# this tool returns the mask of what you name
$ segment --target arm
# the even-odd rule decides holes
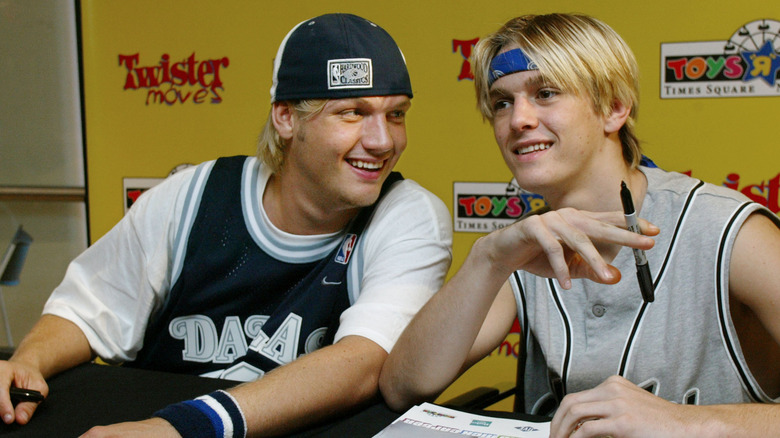
[[[779,414],[778,406],[752,403],[748,404],[713,405],[703,406],[677,404],[656,396],[619,376],[612,376],[593,389],[567,395],[563,400],[551,423],[550,438],[581,438],[611,436],[616,437],[653,437],[662,436],[668,438],[709,437],[744,437],[771,436],[777,432]]]
[[[387,356],[386,351],[370,340],[357,336],[351,336],[343,339],[334,345],[320,349],[272,372],[257,381],[240,386],[230,391],[239,401],[245,414],[249,431],[263,435],[278,435],[310,425],[339,413],[347,412],[374,399],[378,393],[377,383],[383,362]]]
[[[30,419],[37,407],[37,403],[19,403],[14,411],[7,388],[13,386],[37,390],[48,396],[48,386],[44,379],[91,359],[92,353],[86,338],[79,328],[67,320],[54,316],[44,315],[22,341],[12,357],[6,362],[0,362],[0,388],[4,388],[0,395],[0,413],[5,423],[17,422],[25,425]]]
[[[342,313],[335,344],[302,357],[269,373],[258,381],[230,390],[242,407],[250,430],[259,434],[286,433],[359,405],[377,396],[377,381],[382,364],[395,341],[412,316],[442,284],[451,260],[451,225],[447,209],[441,201],[412,181],[404,181],[392,189],[380,202],[373,219],[362,240],[365,246],[357,248],[364,261],[360,275],[358,300]],[[156,435],[167,428],[172,437],[177,435],[166,421],[156,418],[137,423],[125,423],[106,429],[93,429],[94,436],[119,432],[136,432],[141,436],[145,427],[154,428],[142,436]],[[353,261],[350,270],[356,266]]]
[[[371,341],[358,336],[351,336],[343,339],[337,343],[302,357],[269,373],[261,379],[235,387],[229,391],[239,403],[247,421],[248,436],[276,436],[288,434],[297,429],[312,425],[324,419],[360,406],[374,399],[377,394],[377,382],[383,361],[387,355],[384,349]],[[144,436],[175,437],[179,436],[170,424],[158,417],[136,423],[125,423],[92,429],[84,436],[92,438],[106,436]]]
[[[460,270],[428,303],[412,321],[396,344],[383,368],[380,380],[380,389],[385,400],[391,408],[401,411],[420,401],[433,398],[448,386],[460,374],[492,350],[507,334],[516,313],[514,299],[509,284],[499,285],[503,275],[469,275],[471,269],[480,272],[474,265],[484,262],[474,253],[478,242]],[[441,348],[442,339],[446,339],[446,348]],[[492,292],[476,293],[481,289]]]
[[[31,402],[17,405],[15,419],[7,389],[12,385],[38,390],[48,396],[48,387],[44,379],[89,360],[96,354],[107,360],[123,361],[129,359],[128,352],[137,350],[143,338],[143,328],[153,305],[163,299],[165,271],[159,267],[168,266],[168,245],[170,230],[176,229],[175,212],[181,210],[182,192],[186,192],[188,181],[183,171],[142,196],[130,212],[106,235],[71,262],[61,284],[54,290],[43,310],[44,315],[20,344],[12,358],[7,362],[0,362],[0,414],[5,422],[15,421],[25,425],[30,419],[37,406]],[[165,190],[158,196],[150,195]]]
[[[380,384],[383,396],[391,407],[399,409],[438,394],[462,372],[493,349],[506,335],[516,314],[516,306],[511,289],[506,280],[515,270],[523,269],[538,275],[557,278],[562,286],[569,289],[571,277],[582,277],[604,283],[615,283],[621,278],[618,270],[608,265],[593,242],[599,242],[605,252],[608,248],[602,244],[618,244],[647,249],[653,246],[653,240],[618,227],[626,224],[621,213],[587,213],[567,208],[528,218],[479,239],[472,248],[462,267],[416,316],[393,349],[383,369]],[[643,221],[645,233],[657,235],[658,229]],[[447,339],[447,349],[439,348],[442,339]]]
[[[700,406],[678,405],[653,395],[621,377],[613,376],[594,389],[568,395],[563,400],[552,422],[551,438],[564,438],[576,430],[575,438],[607,435],[618,436],[654,436],[677,437],[704,436],[711,437],[745,437],[770,436],[780,428],[780,405],[752,403]],[[780,264],[780,230],[763,214],[753,214],[744,223],[736,239],[730,262],[729,284],[731,299],[732,318],[737,322],[735,311],[744,305],[752,312],[747,315],[756,319],[750,321],[752,328],[761,327],[740,339],[751,370],[770,396],[778,397],[778,375],[776,357],[780,347],[780,289],[774,273]],[[752,355],[747,352],[756,342],[761,343]]]

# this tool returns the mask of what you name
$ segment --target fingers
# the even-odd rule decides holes
[[[612,438],[612,431],[613,427],[610,421],[602,419],[593,419],[579,422],[571,433],[564,436],[574,438],[596,437],[601,438]]]
[[[14,386],[21,388],[25,388],[39,391],[44,398],[48,396],[48,386],[42,376],[29,373],[17,373]],[[29,401],[22,401],[17,404],[15,410],[15,419],[18,424],[27,424],[30,420],[41,402]]]
[[[545,224],[540,223],[534,224],[538,227],[536,233],[536,238],[539,244],[546,256],[553,271],[555,277],[564,289],[571,289],[571,279],[568,262],[565,257],[565,252],[559,240],[559,234],[551,232],[551,227]]]
[[[5,365],[0,372],[0,415],[4,423],[9,424],[15,420],[15,414],[13,405],[10,398],[9,389],[13,382],[13,373],[7,363],[4,362],[0,364]]]
[[[592,436],[588,434],[599,426],[585,423],[591,423],[603,418],[603,414],[596,398],[592,396],[593,390],[566,395],[562,401],[558,409],[551,422],[551,431],[556,432],[551,434],[551,438],[565,437],[569,437],[577,432],[576,436]]]
[[[628,231],[624,215],[620,212],[588,212],[569,208],[565,208],[558,211],[572,227],[582,230],[592,241],[615,244],[644,250],[651,249],[654,244],[654,240],[647,236],[653,236],[659,234],[660,230],[653,224],[643,219],[638,220],[643,235]]]
[[[38,402],[21,401],[14,406],[9,393],[10,387],[25,388],[39,391],[45,398],[48,394],[48,387],[44,379],[39,374],[37,375],[24,367],[12,362],[1,361],[0,364],[0,415],[4,423],[9,424],[16,422],[20,424],[25,424],[29,422],[38,406]]]
[[[650,237],[630,231],[626,228],[625,218],[622,212],[586,212],[571,208],[565,208],[528,217],[510,226],[489,235],[490,260],[498,271],[512,272],[516,270],[523,270],[541,277],[556,278],[563,289],[571,289],[572,278],[584,278],[604,284],[613,284],[619,282],[622,274],[607,262],[615,257],[622,246],[645,250],[653,248],[654,240]],[[659,230],[649,222],[640,219],[640,224],[648,234],[658,234]]]
[[[647,397],[653,397],[649,394],[621,376],[611,376],[595,388],[566,395],[563,399],[551,423],[551,438],[577,438],[581,437],[622,436],[633,424],[626,424],[626,421],[633,423],[634,415],[630,412],[638,407],[629,401],[636,401],[637,394]],[[638,405],[643,406],[640,401]]]
[[[655,236],[660,233],[660,229],[655,225],[643,219],[639,218],[638,221],[642,234],[650,236]]]
[[[622,213],[615,212],[605,213],[593,213],[566,208],[528,219],[525,225],[526,231],[544,252],[554,276],[565,290],[570,288],[571,278],[587,278],[604,284],[613,284],[619,281],[621,277],[620,272],[605,260],[611,260],[619,250],[619,246],[608,247],[604,245],[617,245],[649,250],[654,244],[653,239],[627,230]],[[644,225],[652,232],[657,233],[657,228],[653,228],[645,220]]]
[[[7,391],[2,391],[0,394],[0,414],[4,423],[6,424],[10,424],[15,421],[16,415],[14,409]]]
[[[38,408],[38,403],[34,402],[21,402],[16,406],[15,413],[15,418],[16,422],[23,425],[28,423],[32,417],[34,412]]]

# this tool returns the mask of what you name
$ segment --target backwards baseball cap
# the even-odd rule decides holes
[[[280,45],[274,63],[273,83],[270,91],[272,101],[308,99],[331,99],[370,96],[401,95],[413,96],[408,72],[403,54],[391,36],[379,26],[363,18],[349,14],[327,14],[299,23],[289,32]]]

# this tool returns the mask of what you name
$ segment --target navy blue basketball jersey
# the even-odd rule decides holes
[[[162,309],[153,316],[136,359],[129,366],[242,380],[250,380],[333,341],[340,314],[349,306],[346,272],[352,250],[373,213],[373,206],[364,208],[350,224],[341,243],[324,258],[303,263],[278,260],[267,253],[250,235],[241,200],[242,182],[247,156],[219,158],[210,170],[188,238],[181,270]],[[393,171],[382,188],[382,195],[402,176]]]

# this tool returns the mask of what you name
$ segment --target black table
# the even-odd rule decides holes
[[[0,432],[3,436],[48,437],[76,437],[93,426],[145,419],[161,407],[219,389],[235,386],[236,382],[120,367],[91,364],[84,364],[56,376],[49,381],[49,396],[37,409],[30,423],[24,426],[16,425],[0,425]]]
[[[38,408],[29,424],[22,426],[17,424],[7,425],[0,422],[0,437],[77,437],[94,426],[147,419],[156,411],[164,406],[237,385],[239,382],[188,375],[146,370],[116,366],[100,365],[88,363],[62,373],[49,380],[49,396]],[[297,438],[364,438],[371,438],[401,415],[391,410],[380,400],[373,404],[290,436]],[[533,420],[530,415],[491,411],[490,415]],[[0,352],[0,358],[8,357]]]
[[[189,399],[217,390],[235,386],[238,382],[187,375],[114,366],[98,365],[90,363],[71,369],[49,380],[49,396],[38,408],[29,424],[22,426],[17,424],[7,425],[0,423],[0,434],[4,437],[76,437],[94,426],[147,419],[157,410],[169,404]],[[377,403],[359,411],[295,435],[297,437],[372,437],[400,415],[392,411],[383,403]]]

